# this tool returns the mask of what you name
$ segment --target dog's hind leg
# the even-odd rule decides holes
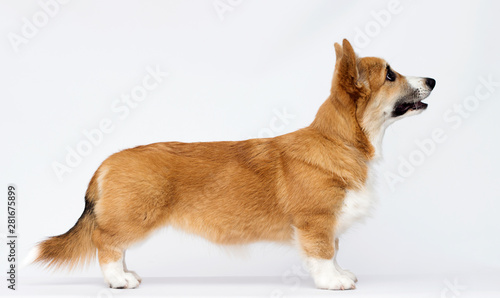
[[[94,232],[93,237],[93,241],[97,248],[99,261],[104,276],[105,282],[110,286],[108,287],[119,289],[134,288],[138,287],[140,283],[140,279],[138,279],[134,273],[126,271],[125,262],[124,263],[125,249],[124,244],[119,242],[116,236],[114,236],[98,228]]]
[[[140,282],[138,283],[142,282],[142,278],[135,272],[130,270],[128,270],[125,260],[126,249],[125,251],[124,249],[123,254],[123,267],[125,272],[128,273],[129,273],[133,274],[135,278]]]

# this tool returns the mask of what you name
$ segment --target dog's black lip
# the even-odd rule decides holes
[[[405,114],[407,112],[411,110],[425,110],[428,106],[429,105],[425,103],[420,100],[421,101],[403,101],[396,104],[392,113],[392,116],[395,117],[401,116]]]

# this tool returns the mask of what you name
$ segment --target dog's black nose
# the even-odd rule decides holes
[[[434,79],[430,78],[426,78],[426,84],[431,90],[435,87],[436,81]]]

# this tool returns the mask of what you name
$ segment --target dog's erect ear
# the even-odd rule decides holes
[[[338,63],[339,59],[343,58],[342,57],[342,55],[343,49],[342,51],[342,46],[341,46],[337,43],[334,44],[336,56],[336,63]]]
[[[357,58],[353,48],[347,39],[344,39],[341,47],[338,43],[335,44],[336,60],[336,65],[335,76],[334,80],[349,94],[354,94],[362,92],[362,84],[358,82],[359,76],[357,65]]]

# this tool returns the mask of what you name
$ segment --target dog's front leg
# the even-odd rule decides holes
[[[301,248],[305,254],[305,262],[317,287],[322,289],[339,290],[355,289],[355,282],[343,273],[339,272],[335,265],[334,259],[335,253],[333,229],[334,225],[334,218],[329,214],[310,214],[297,222],[296,226],[297,240],[299,241]]]
[[[334,265],[339,272],[343,275],[345,275],[355,282],[359,281],[358,280],[356,276],[351,272],[340,267],[340,266],[337,262],[337,257],[339,250],[339,240],[337,237],[335,240],[335,250],[334,261]]]

